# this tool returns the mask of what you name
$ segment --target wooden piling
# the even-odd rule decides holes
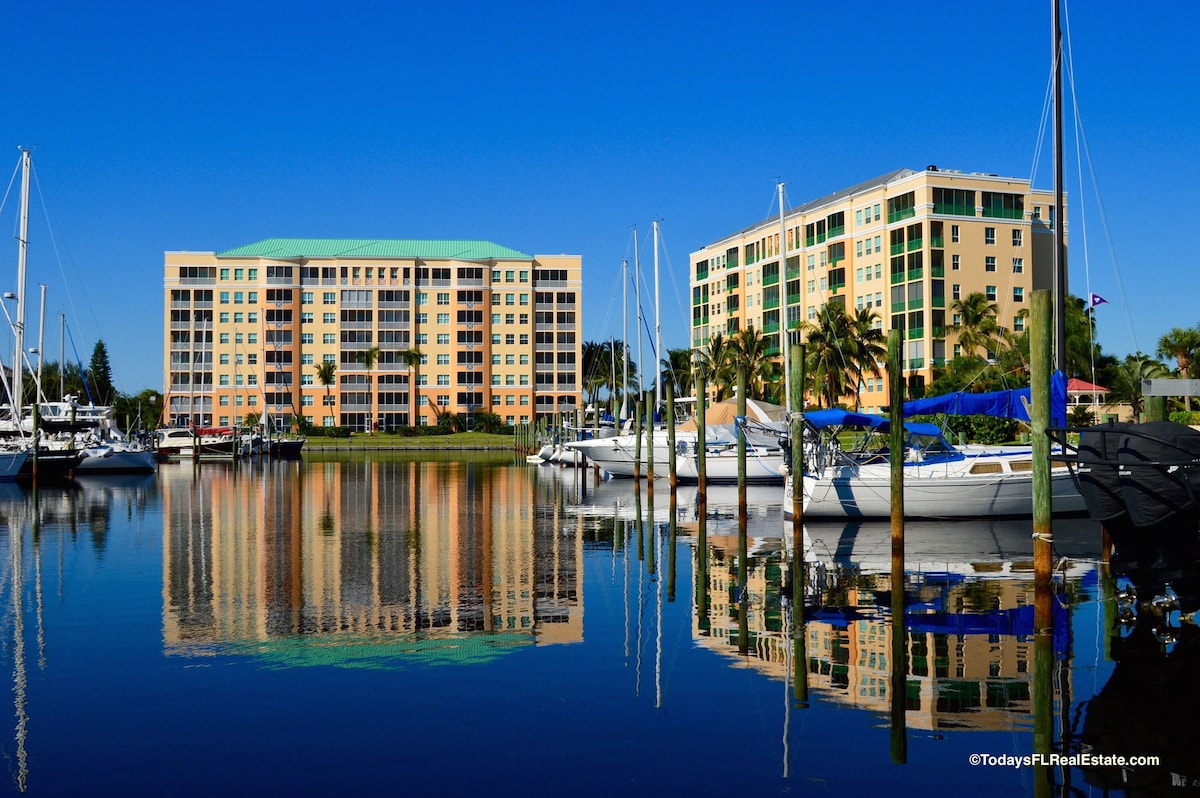
[[[1050,442],[1046,432],[1050,424],[1050,401],[1052,314],[1050,291],[1043,289],[1032,291],[1030,325],[1031,425],[1033,472],[1033,543],[1035,599],[1035,632],[1052,626],[1049,601],[1038,601],[1038,596],[1050,594],[1053,567],[1052,556],[1053,545],[1050,452]],[[1045,614],[1039,613],[1042,608],[1047,610]]]
[[[674,411],[674,396],[673,379],[665,380],[666,414],[666,424],[669,454],[668,459],[669,487],[673,497],[677,487],[677,462],[676,437]]]
[[[739,364],[737,370],[737,429],[738,543],[738,651],[743,655],[748,653],[749,642],[748,637],[748,514],[746,484],[747,468],[747,444],[744,427],[746,412],[747,376],[745,364]]]
[[[805,603],[806,597],[805,582],[807,574],[804,556],[803,527],[803,483],[804,461],[803,434],[803,392],[805,361],[805,345],[791,345],[789,385],[793,413],[789,420],[790,428],[791,456],[789,478],[792,486],[792,591],[793,679],[793,696],[798,708],[806,708],[808,704],[808,692],[805,617],[806,610]]]
[[[634,464],[633,475],[635,486],[639,485],[641,473],[642,445],[642,438],[643,420],[642,415],[643,405],[640,399],[635,404],[635,437],[634,456],[635,460]]]

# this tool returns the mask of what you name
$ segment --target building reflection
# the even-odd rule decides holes
[[[291,663],[386,657],[434,657],[452,660],[491,656],[503,648],[527,644],[572,642],[582,640],[581,537],[554,504],[534,503],[534,485],[527,470],[464,462],[413,462],[379,460],[314,463],[265,463],[241,470],[219,467],[167,466],[160,471],[164,507],[163,622],[165,647],[169,654],[203,655],[231,645],[277,643],[255,651]],[[296,642],[324,648],[324,655],[296,648]]]
[[[905,573],[907,673],[904,682],[907,727],[928,730],[1032,730],[1034,673],[1033,616],[1034,586],[1031,569],[984,561],[935,570],[912,570]],[[890,597],[893,586],[889,573],[869,573],[818,560],[806,563],[808,575],[803,647],[807,689],[829,701],[888,716],[892,670]],[[746,574],[747,657],[738,655],[739,587],[736,551],[718,544],[694,551],[694,572],[707,575],[701,588],[708,598],[707,617],[697,611],[692,632],[698,641],[720,655],[779,679],[791,679],[793,649],[786,600],[792,589],[786,578],[790,564],[782,552],[750,557]],[[1055,643],[1061,655],[1067,639],[1068,607],[1062,606],[1055,614]],[[1080,579],[1094,579],[1094,567],[1080,566],[1069,575],[1077,589]]]

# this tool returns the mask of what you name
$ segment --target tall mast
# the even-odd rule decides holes
[[[640,268],[640,258],[637,228],[634,226],[635,272],[635,291],[637,334],[637,355],[639,368],[642,372],[639,382],[639,395],[644,388],[640,381],[645,379],[645,368],[642,351],[642,337],[643,321],[642,308],[640,300],[640,283],[641,279]]]
[[[63,401],[65,397],[65,314],[60,312],[60,357],[59,362],[60,366],[59,370],[60,374],[60,385],[59,400]]]
[[[1062,74],[1062,52],[1060,0],[1052,0],[1053,30],[1052,52],[1054,79],[1054,190],[1055,200],[1053,224],[1054,242],[1053,260],[1054,270],[1055,370],[1066,371],[1065,345],[1066,333],[1065,316],[1066,294],[1065,229],[1063,199]]]
[[[782,321],[780,337],[780,346],[783,356],[783,379],[785,398],[785,405],[789,418],[792,410],[791,386],[790,384],[788,320],[786,254],[787,250],[784,189],[785,185],[781,180],[778,184],[780,230],[779,258],[780,283],[783,289],[783,300],[780,304],[782,308]]]
[[[31,165],[31,152],[27,149],[22,149],[22,172],[19,243],[19,250],[14,333],[15,342],[13,368],[13,400],[16,405],[14,412],[15,417],[20,418],[20,409],[23,398],[23,353],[24,349],[25,295],[28,237],[28,218],[29,188]]]
[[[655,324],[654,366],[655,370],[655,412],[662,406],[662,381],[660,360],[662,356],[661,343],[661,331],[659,302],[660,292],[659,249],[659,223],[656,219],[653,223],[654,257]]]
[[[628,318],[628,261],[626,257],[622,264],[623,302],[623,332],[622,351],[623,371],[622,398],[620,418],[622,422],[628,417],[627,407],[629,384]]]

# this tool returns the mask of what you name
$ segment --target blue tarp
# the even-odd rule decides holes
[[[942,414],[955,415],[981,415],[1030,421],[1027,405],[1031,400],[1031,388],[1025,388],[985,393],[968,393],[960,392],[906,402],[903,406],[903,416]],[[1052,375],[1050,388],[1051,408],[1050,426],[1065,426],[1066,420],[1067,378],[1063,372],[1057,371]]]
[[[884,433],[890,429],[890,419],[880,415],[836,409],[806,411],[803,418],[812,426],[817,429],[835,426],[842,426],[874,429]],[[940,429],[937,425],[920,422],[905,422],[904,427],[909,433],[927,435],[940,435]]]

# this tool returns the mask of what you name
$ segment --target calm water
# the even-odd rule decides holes
[[[712,490],[701,547],[693,491],[681,489],[674,512],[662,487],[651,502],[635,502],[630,483],[581,484],[574,472],[514,463],[506,456],[473,461],[384,459],[259,464],[236,471],[222,465],[168,465],[152,477],[101,479],[32,495],[0,485],[1,665],[12,686],[0,705],[0,790],[42,795],[430,794],[537,795],[945,794],[1101,794],[1128,779],[1168,788],[1198,775],[1187,722],[1200,705],[1194,627],[1184,623],[1165,644],[1147,627],[1116,633],[1110,583],[1099,575],[1099,531],[1082,521],[1057,528],[1057,551],[1066,558],[1055,598],[1053,645],[1034,652],[1029,523],[918,524],[909,529],[904,700],[894,702],[886,525],[810,525],[805,538],[810,580],[804,634],[790,638],[789,552],[778,490],[750,489],[745,574],[739,577],[736,493]],[[1031,755],[1037,717],[1050,718],[1051,750],[1164,757],[1158,768],[971,766],[969,755]]]

